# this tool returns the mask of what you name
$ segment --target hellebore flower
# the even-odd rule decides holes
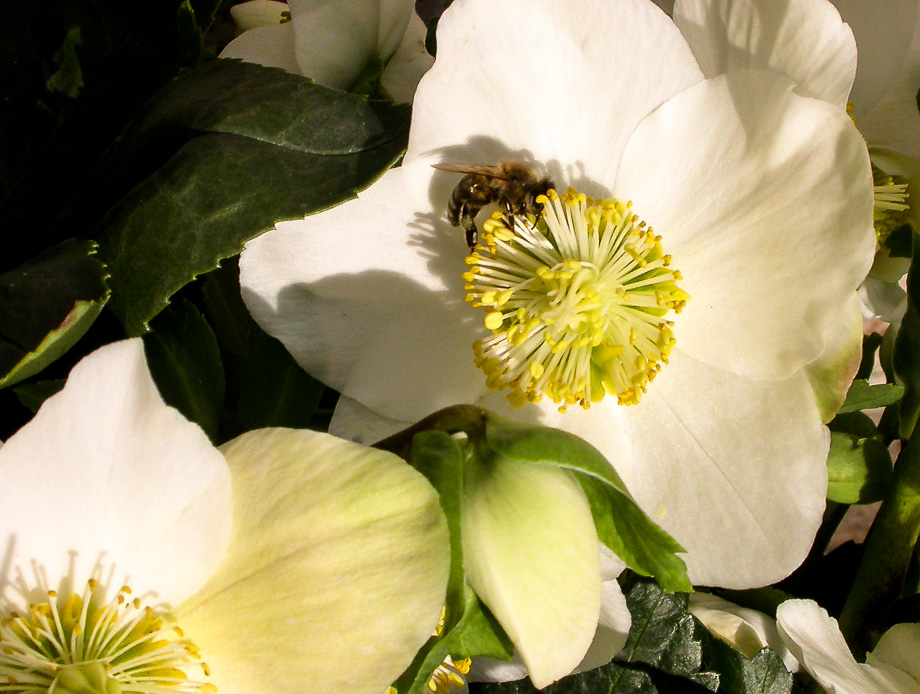
[[[903,316],[905,294],[897,283],[907,270],[909,260],[892,256],[886,241],[892,232],[908,222],[917,228],[917,206],[909,206],[911,189],[920,185],[920,118],[915,97],[920,86],[920,11],[917,0],[888,0],[869,4],[853,0],[795,0],[779,3],[763,0],[676,0],[673,10],[674,18],[708,78],[738,67],[771,68],[792,78],[799,93],[824,99],[851,112],[871,152],[875,187],[875,223],[880,246],[875,263],[860,291],[864,316],[893,321]]]
[[[343,393],[333,430],[353,438],[377,436],[447,405],[465,401],[569,431],[597,447],[616,469],[641,507],[683,546],[693,583],[741,588],[775,582],[796,568],[809,550],[824,507],[828,434],[804,368],[841,340],[841,313],[869,268],[875,246],[869,161],[863,141],[842,108],[796,94],[789,79],[771,70],[732,71],[707,80],[672,20],[647,0],[552,2],[548,0],[458,0],[441,16],[437,59],[416,92],[408,150],[402,163],[352,201],[304,220],[285,222],[248,244],[241,258],[241,290],[250,312],[309,372]],[[538,215],[479,216],[483,242],[468,258],[464,234],[445,221],[448,202],[462,175],[432,168],[434,164],[492,165],[509,160],[525,161],[556,183]]]
[[[434,60],[425,49],[426,26],[415,13],[415,3],[410,0],[291,0],[287,5],[269,0],[251,0],[230,10],[243,32],[223,50],[220,57],[237,58],[307,76],[320,84],[348,91],[365,91],[377,80],[384,91],[397,101],[410,102],[419,80]]]
[[[865,664],[857,663],[850,651],[835,620],[813,600],[789,600],[780,605],[777,611],[777,622],[781,636],[801,664],[829,694],[920,694],[920,624],[896,624],[884,634],[872,652],[867,655]]]
[[[309,431],[268,429],[247,433],[217,451],[200,429],[163,403],[148,373],[140,339],[111,344],[88,356],[74,368],[62,392],[47,399],[35,417],[0,448],[0,512],[5,539],[0,636],[0,683],[9,692],[180,692],[188,694],[329,691],[348,689],[378,694],[406,667],[434,628],[444,597],[448,566],[446,525],[435,493],[427,481],[395,456]]]

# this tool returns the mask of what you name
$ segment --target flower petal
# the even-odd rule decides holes
[[[598,624],[592,643],[575,672],[584,672],[607,664],[625,646],[632,622],[632,618],[627,606],[626,599],[617,580],[617,576],[626,568],[625,564],[614,555],[605,546],[601,545],[601,571],[603,581],[601,585],[601,606]]]
[[[839,13],[828,0],[786,0],[780,3],[773,0],[677,0],[674,7],[674,20],[689,43],[706,76],[712,77],[734,69],[770,69],[785,74],[794,82],[798,93],[830,102],[841,109],[845,108],[856,71],[857,46],[851,28],[841,20]]]
[[[599,449],[612,463],[641,507],[688,551],[684,557],[693,584],[739,588],[767,585],[786,576],[805,559],[823,515],[827,482],[826,462],[829,434],[820,421],[812,388],[802,372],[782,382],[754,381],[723,371],[675,352],[638,405],[625,408],[627,428],[632,447],[631,456],[619,456],[616,450]]]
[[[418,16],[413,13],[410,17],[405,32],[399,45],[381,76],[381,85],[395,100],[411,104],[418,84],[421,78],[433,64],[433,58],[426,50],[425,43],[427,28]]]
[[[857,664],[850,651],[840,631],[836,620],[830,617],[827,612],[812,600],[788,600],[777,608],[777,622],[780,633],[790,650],[822,687],[832,694],[907,694],[880,671],[865,665]]]
[[[666,99],[703,77],[685,42],[671,20],[646,0],[585,0],[576,7],[550,0],[532,0],[527,3],[525,21],[520,2],[513,0],[471,0],[448,7],[438,24],[438,59],[418,87],[406,160],[434,151],[452,162],[467,164],[494,164],[503,159],[531,159],[544,165],[550,174],[571,184],[584,177],[609,186],[626,137],[638,121]]]
[[[848,306],[839,312],[838,317],[839,329],[828,332],[828,340],[825,350],[817,360],[806,366],[804,370],[815,392],[822,421],[829,422],[844,403],[848,389],[859,368],[862,356],[863,318],[858,296],[854,292]]]
[[[430,202],[416,183],[420,177],[430,177],[430,166],[425,161],[391,170],[356,199],[321,214],[286,223],[248,243],[240,259],[243,300],[258,323],[285,345],[301,366],[318,379],[384,416],[411,422],[447,405],[474,401],[485,389],[485,378],[473,365],[472,345],[483,319],[464,302],[461,275],[466,269],[463,234],[442,222],[440,209],[433,227]],[[449,192],[440,198],[445,206]]]
[[[251,0],[231,6],[229,12],[240,33],[262,26],[280,25],[284,19],[285,13],[289,13],[290,9],[286,3],[273,0]]]
[[[615,188],[616,198],[634,201],[634,212],[654,227],[684,278],[680,286],[692,296],[674,328],[678,348],[700,360],[755,378],[785,378],[817,358],[825,348],[826,333],[837,325],[836,315],[869,270],[875,248],[869,163],[865,144],[847,116],[830,105],[791,93],[791,84],[774,72],[736,71],[704,82],[674,97],[639,125],[627,145]]]
[[[0,517],[11,567],[5,578],[5,597],[13,599],[11,582],[21,570],[28,584],[35,586],[31,561],[42,567],[52,590],[67,576],[79,592],[99,562],[103,577],[110,577],[115,590],[127,583],[141,597],[149,593],[173,605],[198,589],[215,569],[227,546],[231,521],[230,476],[222,454],[212,446],[200,428],[163,403],[149,375],[140,338],[111,344],[89,355],[74,367],[63,390],[46,400],[34,418],[0,448]]]
[[[920,624],[912,623],[903,623],[892,626],[881,638],[872,653],[867,656],[867,662],[872,663],[883,664],[907,674],[920,683]],[[918,691],[920,691],[920,684],[918,684]]]
[[[597,537],[587,500],[571,474],[559,468],[532,464],[506,458],[498,458],[470,471],[465,480],[464,505],[461,516],[465,570],[469,583],[498,620],[514,644],[536,687],[541,688],[571,672],[582,661],[596,631],[600,609],[601,581]]]
[[[228,44],[220,54],[220,58],[235,58],[269,67],[277,67],[293,74],[301,74],[300,69],[294,57],[294,35],[291,23],[281,25],[256,27],[245,32]]]
[[[380,694],[405,668],[436,627],[445,596],[449,556],[446,524],[435,491],[425,479],[396,456],[307,430],[265,429],[247,433],[222,447],[234,474],[235,523],[230,551],[213,579],[176,613],[182,625],[204,652],[220,690],[229,694],[301,694],[305,692],[351,691],[360,694]]]

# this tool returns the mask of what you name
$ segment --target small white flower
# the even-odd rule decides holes
[[[801,664],[829,694],[920,694],[920,624],[897,624],[884,634],[873,651],[867,655],[866,664],[857,663],[850,651],[835,620],[813,600],[789,600],[780,605],[777,611],[778,628],[783,639]]]
[[[243,32],[223,50],[221,57],[238,58],[304,75],[323,85],[345,90],[354,89],[378,77],[384,90],[398,101],[410,103],[419,80],[434,61],[425,49],[426,26],[415,13],[415,3],[410,0],[290,0],[289,5],[269,0],[251,0],[230,10]]]
[[[168,691],[187,694],[328,691],[346,689],[378,694],[403,671],[434,628],[444,597],[448,564],[446,526],[434,491],[425,479],[394,456],[309,431],[269,429],[247,433],[217,451],[200,429],[162,402],[148,373],[140,339],[105,346],[75,366],[62,392],[46,400],[36,417],[0,447],[0,524],[5,542],[0,602],[0,690],[21,694],[131,691],[146,694]]]

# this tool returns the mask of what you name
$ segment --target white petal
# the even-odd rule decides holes
[[[632,451],[631,460],[619,457],[616,450],[599,449],[613,464],[642,508],[687,550],[685,557],[693,584],[740,588],[766,585],[785,577],[801,563],[810,547],[822,518],[827,484],[826,459],[830,437],[820,420],[811,386],[802,372],[783,382],[752,381],[706,365],[680,353],[674,353],[639,404],[624,408]]]
[[[224,563],[204,588],[178,611],[177,618],[203,652],[219,690],[228,694],[294,694],[350,691],[359,694],[380,694],[401,673],[436,627],[445,596],[449,556],[446,524],[435,492],[427,480],[396,456],[307,430],[265,429],[245,434],[222,447],[233,470],[235,517],[232,543]]]
[[[285,224],[247,244],[240,261],[243,298],[253,316],[268,333],[278,338],[307,372],[385,417],[412,422],[438,409],[461,402],[473,402],[486,389],[484,376],[473,365],[472,343],[479,333],[482,317],[464,302],[461,274],[466,271],[464,234],[442,221],[440,209],[435,213],[416,180],[431,175],[426,162],[391,170],[356,199],[321,214]],[[445,206],[449,192],[439,198]]]
[[[714,595],[696,591],[690,595],[690,612],[711,631],[726,641],[749,658],[753,658],[761,649],[768,647],[777,652],[790,672],[798,672],[799,664],[794,655],[788,650],[777,629],[776,620],[759,611],[742,607]]]
[[[220,54],[220,58],[235,58],[269,67],[277,67],[293,74],[301,74],[300,69],[294,57],[294,35],[291,23],[281,25],[256,27],[242,34],[228,44]]]
[[[597,630],[590,647],[575,672],[583,672],[603,666],[610,662],[615,655],[621,651],[627,640],[632,621],[624,595],[616,579],[627,566],[606,547],[601,544],[601,572],[603,581],[601,585],[601,607]]]
[[[227,545],[231,521],[230,475],[223,457],[200,429],[163,403],[149,375],[140,338],[101,347],[74,367],[63,390],[46,401],[34,418],[0,448],[0,514],[11,571],[5,579],[12,582],[20,570],[31,587],[36,587],[31,561],[42,567],[53,590],[65,576],[79,592],[99,561],[104,578],[111,576],[114,590],[127,583],[139,598],[150,592],[173,605],[201,586],[216,567]],[[12,586],[4,585],[5,597],[11,597]]]
[[[493,164],[503,159],[531,159],[542,164],[553,176],[571,183],[586,178],[608,187],[627,136],[640,119],[673,94],[702,78],[694,58],[673,23],[657,8],[644,0],[589,0],[562,3],[551,0],[530,0],[524,13],[518,0],[471,0],[448,7],[438,24],[438,59],[420,83],[416,96],[407,160],[432,150],[451,162],[470,164]]]
[[[859,0],[832,0],[843,18],[852,28],[858,48],[858,66],[850,99],[853,105],[854,115],[859,123],[866,114],[873,109],[901,75],[918,19],[918,4],[916,0],[874,0],[869,4]],[[920,84],[919,80],[914,89],[914,97]]]
[[[842,21],[838,12],[827,0],[787,0],[783,2],[772,0],[677,0],[674,9],[674,20],[687,40],[707,77],[719,75],[731,69],[770,69],[783,73],[795,82],[798,93],[827,101],[842,109],[846,104],[856,71],[857,46],[850,27]]]
[[[251,0],[231,6],[229,12],[240,33],[250,30],[256,27],[263,26],[280,25],[283,21],[285,13],[289,13],[289,7],[286,3],[273,0]]]
[[[738,71],[701,83],[676,96],[639,125],[627,145],[614,192],[619,199],[634,200],[634,210],[663,237],[662,245],[684,277],[681,286],[692,296],[674,327],[678,348],[706,362],[756,378],[786,378],[825,350],[825,332],[836,324],[836,313],[846,304],[871,265],[875,246],[869,166],[865,145],[845,113],[823,102],[794,95],[787,80],[771,72]]]
[[[396,49],[403,34],[410,15],[414,9],[413,5],[405,0],[292,0],[290,4],[296,44],[296,58],[302,73],[314,79],[317,83],[341,89],[348,89],[369,65],[377,61],[385,63]]]
[[[431,66],[434,60],[425,47],[427,28],[417,15],[412,14],[400,43],[381,76],[381,85],[395,100],[411,104],[418,82]]]
[[[822,421],[829,422],[844,403],[848,389],[858,370],[862,358],[863,317],[858,296],[854,292],[847,306],[837,314],[838,329],[828,331],[828,338],[825,349],[818,359],[806,366],[804,370],[815,392]]]
[[[543,466],[505,458],[497,458],[466,475],[461,519],[465,568],[468,581],[511,638],[536,687],[541,688],[571,672],[581,662],[597,629],[600,607],[600,571],[596,531],[586,498],[571,473],[553,466]]]
[[[329,433],[344,439],[363,444],[370,445],[390,436],[410,426],[414,422],[390,419],[376,413],[355,400],[343,395],[338,400],[329,425]]]
[[[874,662],[894,668],[908,675],[920,684],[920,624],[912,623],[895,624],[881,638],[875,648],[867,659],[867,662]]]
[[[856,663],[840,631],[836,619],[831,618],[825,610],[812,600],[788,600],[777,608],[777,620],[780,633],[791,651],[814,678],[831,694],[907,694],[893,684],[882,672],[870,667]]]

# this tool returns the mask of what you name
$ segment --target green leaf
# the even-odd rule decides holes
[[[893,365],[895,373],[904,385],[905,391],[898,407],[900,420],[899,431],[901,438],[909,439],[915,426],[920,410],[920,361],[917,357],[920,352],[920,276],[920,245],[915,234],[913,240],[913,256],[907,278],[907,308],[894,342],[893,355]]]
[[[894,384],[870,385],[867,380],[855,379],[847,392],[846,400],[837,413],[846,413],[886,406],[898,402],[904,394],[904,387]]]
[[[98,316],[109,297],[106,267],[95,257],[96,245],[88,241],[68,241],[38,256],[15,270],[0,275],[0,388],[14,384],[36,374],[69,350],[85,333]]]
[[[210,327],[195,307],[189,301],[184,301],[159,317],[153,333],[145,337],[145,350],[151,373],[164,400],[202,428],[212,441],[216,441],[220,414],[223,405],[225,381],[218,345]]]
[[[851,434],[859,438],[873,438],[879,435],[878,429],[873,421],[869,416],[862,412],[851,412],[849,413],[839,414],[827,425],[832,432],[839,432]]]
[[[757,653],[753,658],[748,658],[720,639],[709,633],[701,623],[697,632],[703,646],[703,669],[719,674],[719,694],[791,694],[794,682],[793,676],[786,668],[781,657],[773,650],[766,648]]]
[[[852,434],[834,431],[832,435],[828,461],[829,484],[827,498],[832,501],[845,504],[866,504],[881,500],[884,496],[891,481],[892,463],[887,447],[876,438],[861,438]]]
[[[217,60],[184,74],[161,93],[136,127],[121,140],[120,158],[145,161],[159,155],[164,148],[174,154],[111,209],[99,225],[101,254],[111,266],[113,294],[111,307],[131,335],[144,333],[148,321],[167,305],[170,296],[198,275],[216,268],[220,260],[238,254],[246,241],[269,229],[279,220],[298,218],[339,204],[370,184],[403,153],[408,131],[409,109],[405,106],[375,101],[316,85],[306,78],[275,69],[231,60]],[[112,171],[125,169],[113,162]]]
[[[65,379],[56,379],[31,383],[16,387],[12,389],[19,399],[22,404],[33,413],[37,412],[42,403],[49,397],[60,391],[64,387]]]
[[[243,431],[266,427],[308,428],[325,388],[322,383],[313,378],[300,367],[279,341],[262,333],[256,333],[249,360],[242,374],[238,411],[239,424]]]
[[[861,379],[868,380],[875,368],[875,356],[884,338],[882,334],[875,332],[863,336],[861,361],[855,379]]]
[[[464,574],[460,518],[462,506],[464,459],[460,447],[450,435],[442,431],[424,431],[413,436],[409,463],[425,476],[439,493],[440,502],[448,523],[451,551],[451,567],[445,604],[445,620],[440,638],[432,638],[420,651],[411,665],[395,683],[398,694],[412,694],[421,690],[426,685],[434,671],[448,655],[457,658],[483,656],[508,660],[512,656],[513,646],[496,621],[466,583]]]
[[[492,415],[486,419],[486,442],[492,450],[507,457],[542,464],[552,464],[572,470],[581,484],[590,504],[599,539],[633,570],[645,576],[654,576],[666,590],[673,592],[691,590],[684,562],[675,553],[683,551],[679,544],[645,514],[632,498],[621,479],[599,451],[583,440],[571,434],[555,429],[522,425]]]

